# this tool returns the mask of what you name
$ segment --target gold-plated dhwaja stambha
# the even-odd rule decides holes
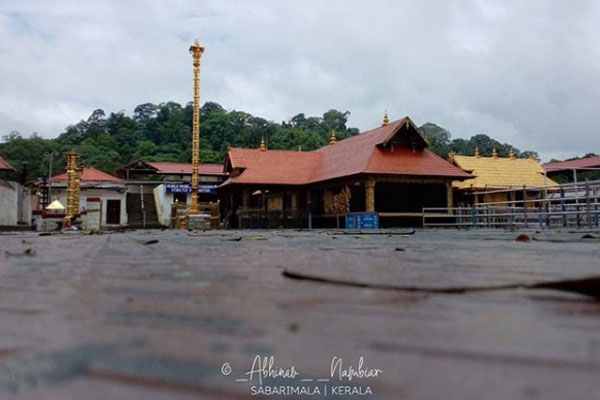
[[[190,46],[189,51],[193,58],[194,88],[193,110],[192,143],[192,196],[191,205],[188,214],[193,215],[199,213],[198,202],[199,166],[199,96],[200,98],[199,89],[200,81],[199,77],[200,71],[200,60],[205,48],[201,46],[198,40],[195,40],[192,46]]]
[[[67,202],[66,219],[69,219],[76,215],[79,211],[80,180],[80,175],[78,163],[79,157],[75,151],[71,151],[66,154],[67,160]]]

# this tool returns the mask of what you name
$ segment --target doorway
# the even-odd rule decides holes
[[[121,200],[107,200],[106,220],[106,224],[113,224],[117,225],[120,224],[121,206]]]

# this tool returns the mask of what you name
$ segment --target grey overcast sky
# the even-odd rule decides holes
[[[584,0],[507,0],[301,1],[209,1],[205,0],[103,1],[58,0],[50,1],[0,0],[0,136],[16,130],[27,136],[34,131],[47,138],[57,136],[68,125],[88,117],[96,107],[108,112],[123,110],[130,114],[137,104],[173,100],[184,104],[192,99],[192,69],[188,47],[197,37],[206,48],[201,75],[201,101],[216,101],[228,109],[242,110],[279,122],[303,111],[308,115],[319,115],[331,108],[351,111],[349,125],[365,130],[378,126],[385,108],[393,120],[408,115],[418,124],[431,121],[450,130],[455,138],[484,133],[521,149],[537,150],[544,160],[582,155],[589,152],[600,153],[600,1]]]

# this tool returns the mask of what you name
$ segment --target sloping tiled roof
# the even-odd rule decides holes
[[[82,171],[80,179],[81,183],[94,182],[103,182],[120,183],[124,182],[120,179],[111,175],[91,167],[85,167]],[[50,181],[57,182],[67,182],[67,173],[65,173],[52,177]]]
[[[577,160],[573,160],[560,162],[556,162],[544,164],[543,167],[547,172],[551,172],[567,170],[581,168],[600,168],[600,157],[591,157]]]
[[[460,189],[498,189],[512,187],[556,185],[556,182],[544,176],[544,171],[541,165],[536,161],[532,159],[502,158],[486,157],[466,156],[454,155],[455,164],[466,171],[470,172],[476,177],[461,182],[457,181],[453,182],[454,187]]]
[[[13,171],[15,170],[10,163],[9,163],[1,157],[0,158],[0,170],[8,170]]]
[[[223,185],[238,183],[297,185],[313,183],[362,173],[451,177],[458,179],[467,178],[471,176],[425,148],[427,143],[407,116],[403,119],[364,133],[346,139],[310,152],[230,148],[227,155],[226,166],[229,170],[239,168],[241,172],[238,176],[231,176]],[[382,147],[387,143],[390,147]],[[397,142],[393,147],[391,142]],[[411,143],[415,146],[412,150]]]
[[[166,174],[192,174],[192,164],[190,163],[159,162],[147,162],[145,163],[157,169],[157,173]],[[199,164],[199,175],[225,175],[222,164]]]
[[[224,183],[236,183],[245,184],[250,183],[299,185],[309,182],[313,173],[315,166],[318,165],[321,155],[314,152],[272,150],[262,151],[254,149],[231,148],[228,152],[228,160],[232,167],[243,169],[243,171],[239,176],[231,177]]]

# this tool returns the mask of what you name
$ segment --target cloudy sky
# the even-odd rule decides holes
[[[419,124],[431,121],[450,130],[455,138],[484,133],[522,149],[537,150],[544,160],[600,152],[600,40],[600,1],[585,0],[567,1],[406,0],[402,1],[281,1],[176,1],[52,1],[0,0],[0,136],[16,130],[27,136],[34,131],[45,137],[56,137],[66,126],[88,117],[95,108],[131,113],[136,105],[147,102],[158,103],[173,100],[184,104],[192,99],[192,62],[187,50],[195,37],[206,47],[201,74],[201,101],[214,100],[228,109],[243,110],[278,122],[297,114],[318,115],[331,108],[351,111],[349,124],[364,130],[378,126],[386,108],[392,120],[408,115]]]

